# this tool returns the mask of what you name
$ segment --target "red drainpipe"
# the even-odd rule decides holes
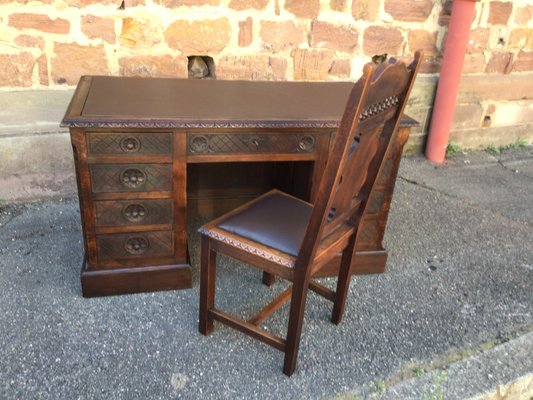
[[[428,159],[439,164],[444,161],[455,109],[464,60],[470,32],[470,28],[476,13],[475,7],[477,0],[453,0],[451,16],[443,58],[436,96],[434,104],[429,134],[425,154]]]

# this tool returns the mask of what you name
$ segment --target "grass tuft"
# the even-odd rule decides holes
[[[446,149],[446,155],[453,155],[461,151],[461,147],[460,146],[457,142],[451,141],[450,141],[447,146]]]

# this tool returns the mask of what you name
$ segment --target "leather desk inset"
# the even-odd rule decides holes
[[[75,161],[85,248],[85,257],[81,275],[83,295],[88,297],[114,294],[185,288],[192,286],[187,246],[187,164],[202,163],[307,161],[313,164],[308,191],[311,200],[327,160],[331,138],[339,124],[352,82],[266,82],[107,77],[86,76],[81,78],[62,123],[70,129]],[[394,143],[380,174],[380,187],[371,197],[359,256],[353,267],[353,273],[383,272],[387,255],[381,244],[402,149],[415,122],[407,117],[394,139]]]

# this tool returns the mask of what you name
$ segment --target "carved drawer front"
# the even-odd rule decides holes
[[[394,161],[390,158],[383,160],[383,162],[380,175],[377,178],[377,184],[380,185],[385,185],[390,181],[390,177],[393,170],[394,165]]]
[[[172,168],[171,164],[98,164],[89,166],[90,170],[93,193],[120,192],[168,191],[172,190]]]
[[[171,133],[146,133],[126,132],[122,133],[106,132],[87,132],[88,149],[89,155],[134,155],[138,154],[147,155],[151,154],[158,155],[172,154],[172,138]]]
[[[315,152],[316,134],[294,133],[289,132],[285,133],[218,133],[214,134],[204,133],[188,133],[188,153],[196,155],[209,154],[238,153],[310,153]]]
[[[95,201],[96,219],[95,226],[117,226],[140,225],[172,224],[173,220],[172,206],[173,204],[171,199],[163,200],[139,200],[117,201]]]
[[[385,201],[387,196],[387,191],[384,189],[378,191],[375,187],[370,197],[366,212],[369,214],[375,214],[380,212],[388,208],[388,204],[386,208]]]
[[[98,235],[97,238],[98,256],[100,260],[126,259],[139,258],[166,257],[170,257],[174,255],[173,233],[170,231],[161,231],[157,232],[149,232],[120,234]]]
[[[381,227],[381,222],[378,218],[374,217],[366,216],[363,221],[362,229],[359,234],[358,249],[374,249],[381,246],[380,245],[382,239],[383,231]]]

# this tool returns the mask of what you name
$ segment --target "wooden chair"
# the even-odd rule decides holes
[[[338,324],[342,319],[350,278],[350,266],[357,246],[359,226],[391,138],[397,127],[423,55],[417,52],[411,66],[391,60],[378,66],[366,65],[362,77],[353,87],[320,184],[317,197],[313,205],[277,190],[273,190],[200,228],[201,238],[201,271],[199,331],[206,336],[212,332],[214,319],[275,347],[285,353],[283,372],[289,376],[294,373],[302,328],[307,291],[310,289],[333,302],[332,322]],[[223,253],[264,271],[292,282],[292,286],[247,322],[215,308],[216,252]],[[287,335],[285,340],[262,329],[257,326],[291,297]],[[317,271],[340,252],[342,254],[336,292],[310,279]]]

